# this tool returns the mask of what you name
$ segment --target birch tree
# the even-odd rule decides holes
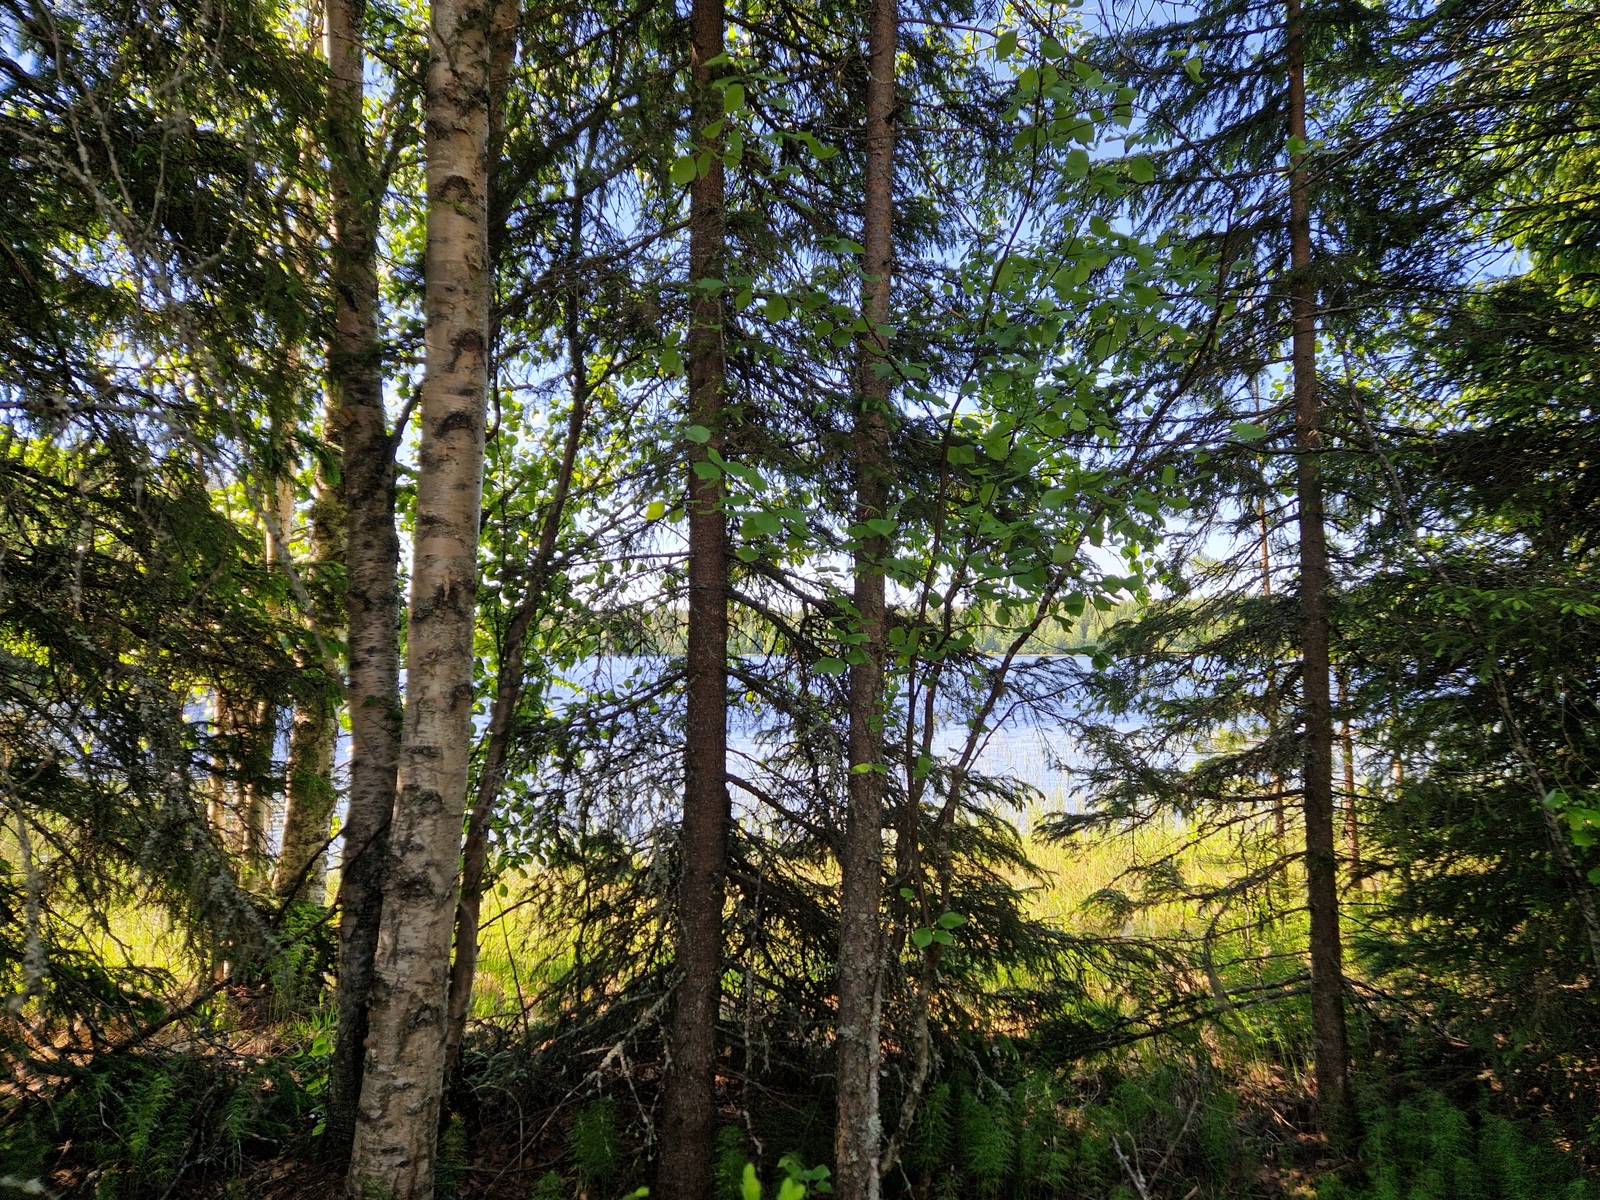
[[[476,569],[489,360],[488,158],[491,6],[476,0],[437,0],[430,12],[426,108],[427,232],[425,254],[425,346],[413,567],[409,611],[405,716],[369,1019],[368,1046],[347,1187],[351,1197],[385,1196],[403,1200],[431,1197],[445,1050],[448,969],[470,751]]]
[[[362,111],[365,69],[364,0],[325,0],[325,51],[328,63],[327,132],[333,212],[331,250],[335,330],[326,356],[334,415],[331,437],[339,447],[345,530],[346,697],[351,733],[348,794],[341,841],[337,1018],[332,1061],[327,1141],[337,1155],[349,1153],[361,1085],[368,1003],[380,915],[387,831],[394,804],[400,733],[395,447],[384,410],[376,250],[376,179],[368,156]]]

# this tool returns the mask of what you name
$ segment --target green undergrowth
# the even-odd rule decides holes
[[[1123,1197],[1137,1175],[1149,1189],[1164,1179],[1181,1180],[1219,1197],[1240,1180],[1237,1097],[1182,1069],[1161,1067],[1147,1076],[1067,1080],[1044,1071],[1025,1072],[1008,1087],[959,1070],[929,1091],[906,1156],[904,1186],[926,1200],[1006,1200],[1039,1197]]]
[[[1316,1200],[1600,1200],[1600,1184],[1585,1177],[1574,1158],[1557,1147],[1548,1131],[1511,1121],[1491,1112],[1463,1110],[1435,1091],[1425,1091],[1393,1104],[1364,1104],[1365,1133],[1359,1156],[1367,1178],[1356,1182],[1333,1176],[1317,1181]]]
[[[321,1102],[318,1069],[301,1057],[163,1048],[142,1053],[103,1056],[60,1087],[53,1098],[29,1104],[19,1117],[0,1127],[0,1174],[47,1194],[109,1200],[143,1200],[147,1197],[207,1195],[220,1191],[219,1181],[243,1175],[247,1165],[305,1149]]]

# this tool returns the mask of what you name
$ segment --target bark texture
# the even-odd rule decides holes
[[[561,520],[570,489],[587,412],[588,396],[587,364],[580,335],[579,298],[574,288],[567,301],[567,341],[572,373],[572,402],[555,486],[542,518],[539,543],[529,570],[523,599],[508,625],[502,645],[495,695],[486,732],[487,745],[468,822],[462,861],[462,881],[456,916],[455,949],[450,982],[445,1074],[447,1080],[453,1075],[465,1029],[478,955],[478,935],[485,878],[489,829],[506,775],[516,710],[522,696],[528,632],[545,608]],[[582,196],[575,196],[574,259],[580,238]]]
[[[681,830],[677,962],[680,973],[669,1034],[670,1061],[665,1081],[657,1178],[652,1194],[659,1200],[701,1200],[713,1193],[716,1028],[719,1010],[729,802],[726,787],[727,544],[722,477],[709,463],[707,449],[723,447],[725,421],[722,295],[696,286],[701,279],[719,278],[724,248],[724,180],[722,159],[713,151],[708,170],[691,185],[689,286],[692,297],[688,343],[688,421],[711,432],[708,443],[688,442],[688,584],[685,785]],[[692,132],[695,146],[707,146],[706,127],[721,117],[720,96],[711,85],[716,69],[709,64],[724,53],[724,0],[694,0],[691,14]]]
[[[1330,577],[1319,460],[1322,447],[1315,345],[1317,324],[1315,282],[1311,275],[1311,237],[1307,170],[1302,152],[1292,155],[1289,176],[1293,393],[1295,404],[1300,569],[1302,697],[1305,728],[1303,783],[1306,880],[1310,927],[1311,1003],[1315,1076],[1322,1126],[1334,1138],[1345,1138],[1353,1114],[1349,1082],[1334,818],[1329,597]],[[1289,99],[1289,134],[1303,145],[1307,136],[1304,43],[1300,0],[1287,0]]]
[[[347,1157],[353,1137],[364,1063],[368,1004],[380,921],[387,833],[393,810],[400,737],[397,564],[394,442],[385,414],[376,268],[376,186],[368,161],[362,110],[364,65],[363,0],[324,0],[325,51],[329,69],[327,144],[333,197],[331,252],[335,310],[334,336],[328,350],[329,383],[334,407],[332,438],[339,446],[346,529],[344,554],[347,637],[346,695],[351,731],[347,809],[341,833],[337,1022],[330,1072],[330,1102],[325,1144],[336,1157]]]
[[[327,878],[327,846],[336,793],[332,777],[334,763],[335,711],[327,698],[319,695],[300,701],[295,707],[291,726],[286,781],[286,807],[281,851],[274,870],[273,891],[280,899],[324,903]]]
[[[879,1166],[882,1142],[879,1094],[883,932],[881,915],[884,787],[883,702],[887,636],[884,561],[890,541],[881,531],[862,534],[854,565],[854,604],[862,640],[849,674],[848,803],[842,848],[837,1043],[837,1111],[835,1135],[835,1183],[838,1200],[875,1200],[879,1194]],[[867,329],[858,342],[859,405],[854,424],[857,524],[888,516],[888,412],[891,387],[883,328],[889,322],[891,293],[895,59],[897,35],[896,0],[874,0],[870,37],[867,99],[862,309]]]
[[[424,303],[426,320],[413,570],[408,625],[407,685],[402,747],[369,1019],[367,1055],[347,1186],[351,1197],[431,1198],[444,1060],[449,959],[471,740],[473,633],[488,372],[490,281],[487,238],[490,12],[482,0],[435,0],[430,11],[425,144],[428,200]]]

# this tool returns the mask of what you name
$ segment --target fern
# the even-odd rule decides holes
[[[977,1194],[983,1198],[998,1196],[1002,1184],[1011,1170],[1014,1146],[1010,1124],[1003,1100],[998,1103],[999,1113],[970,1093],[963,1093],[960,1107],[960,1141],[966,1170],[977,1187]]]
[[[952,1091],[949,1083],[941,1081],[929,1089],[916,1120],[914,1133],[907,1156],[908,1163],[918,1171],[931,1173],[951,1163],[952,1159],[954,1130],[952,1116]]]
[[[1491,1113],[1484,1116],[1475,1132],[1470,1116],[1437,1093],[1427,1091],[1393,1106],[1365,1105],[1367,1131],[1362,1153],[1368,1168],[1368,1185],[1361,1189],[1332,1178],[1317,1180],[1317,1200],[1596,1200],[1600,1191],[1579,1175],[1580,1168],[1551,1147],[1534,1140],[1524,1128]]]
[[[743,1170],[749,1159],[749,1153],[742,1130],[734,1125],[724,1125],[718,1128],[715,1141],[714,1178],[715,1195],[720,1200],[740,1200]]]
[[[569,1146],[575,1166],[582,1181],[592,1187],[602,1187],[611,1181],[619,1166],[622,1148],[616,1125],[615,1104],[609,1097],[603,1097],[589,1105],[577,1114],[571,1130]]]
[[[536,1179],[528,1194],[528,1200],[570,1200],[572,1192],[567,1183],[560,1174],[554,1171],[547,1171]]]
[[[132,1163],[139,1164],[149,1153],[151,1136],[159,1127],[166,1103],[173,1089],[172,1076],[158,1068],[148,1074],[124,1109],[122,1137],[127,1160]]]

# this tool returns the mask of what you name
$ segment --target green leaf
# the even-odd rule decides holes
[[[1017,48],[1018,42],[1018,33],[1013,30],[1008,30],[1001,33],[996,41],[995,52],[997,59],[1004,60],[1010,58]]]
[[[762,1189],[753,1163],[747,1163],[744,1168],[741,1186],[741,1194],[742,1200],[762,1200]]]
[[[697,167],[693,155],[677,158],[672,164],[670,170],[670,175],[672,183],[679,186],[687,185],[695,179],[697,174]]]
[[[1253,422],[1234,422],[1230,429],[1235,439],[1242,441],[1252,441],[1259,440],[1267,436],[1267,430]]]
[[[745,106],[746,92],[742,85],[735,83],[730,85],[723,91],[723,112],[730,114],[741,111]]]
[[[815,665],[814,669],[820,674],[831,676],[841,675],[846,670],[846,664],[839,658],[826,657],[819,660]]]
[[[783,320],[790,314],[791,308],[788,299],[783,296],[772,296],[765,301],[765,316],[771,320]]]
[[[699,444],[705,444],[710,441],[711,433],[709,429],[700,425],[690,425],[685,432],[685,436],[692,442]]]
[[[963,914],[951,911],[943,914],[937,920],[938,925],[946,929],[954,929],[965,925],[969,919]]]
[[[1131,160],[1128,165],[1130,175],[1137,183],[1146,184],[1152,182],[1155,176],[1154,166],[1151,160],[1145,156],[1140,156]]]
[[[664,516],[667,510],[665,502],[658,500],[649,503],[646,509],[646,520],[657,520]]]
[[[702,480],[714,480],[720,478],[723,470],[715,464],[707,461],[701,461],[693,464],[693,473]]]
[[[1191,56],[1183,60],[1183,68],[1192,82],[1199,84],[1202,78],[1202,59],[1197,56]]]
[[[887,536],[893,533],[899,524],[895,520],[887,518],[874,518],[865,522],[866,526],[875,534],[882,536]]]
[[[911,931],[911,939],[918,949],[926,950],[934,941],[934,931],[926,928],[918,928]]]

